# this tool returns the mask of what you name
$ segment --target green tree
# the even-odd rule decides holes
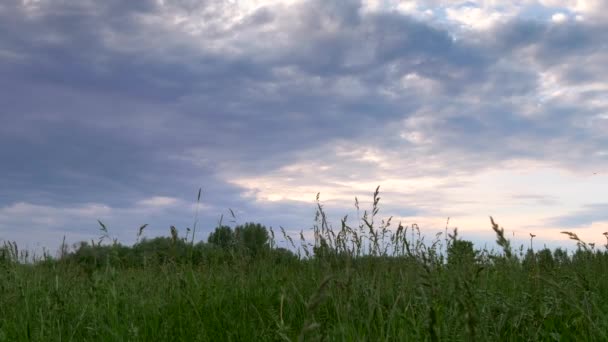
[[[262,251],[268,249],[269,245],[269,236],[268,231],[266,227],[258,223],[246,223],[246,224],[235,227],[235,236],[239,246],[244,247],[252,256],[256,256]]]
[[[553,259],[555,263],[556,264],[560,266],[565,266],[570,264],[571,260],[568,254],[568,252],[560,248],[557,248],[553,253]]]
[[[218,226],[214,232],[210,234],[208,238],[208,242],[213,244],[224,249],[227,249],[235,246],[235,234],[230,227],[226,226]]]
[[[541,270],[546,271],[552,270],[555,266],[555,262],[551,250],[547,248],[545,248],[537,252],[537,260]]]
[[[461,240],[453,240],[450,245],[448,249],[448,265],[471,265],[475,263],[478,252],[474,250],[473,244],[471,241]]]

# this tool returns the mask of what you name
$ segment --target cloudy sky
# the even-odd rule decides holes
[[[25,249],[56,248],[64,236],[71,242],[98,237],[98,218],[123,242],[133,243],[139,225],[149,223],[147,236],[167,235],[172,223],[182,231],[193,225],[197,190],[203,188],[199,217],[199,238],[204,239],[222,216],[234,211],[237,223],[254,221],[293,232],[310,229],[314,221],[314,199],[318,191],[331,219],[337,226],[342,215],[353,213],[355,195],[367,209],[376,186],[381,185],[381,215],[408,225],[416,223],[430,236],[445,228],[447,217],[465,238],[493,246],[490,215],[515,238],[525,242],[531,232],[549,246],[574,246],[559,231],[571,230],[586,240],[604,243],[602,233],[608,229],[608,2],[601,0],[412,0],[310,1],[248,0],[77,0],[2,0],[0,8],[0,240],[14,240]]]

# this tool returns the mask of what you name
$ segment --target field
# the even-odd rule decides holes
[[[373,208],[364,214],[356,227],[349,226],[345,218],[336,230],[328,224],[320,204],[313,229],[315,238],[309,242],[283,235],[290,248],[277,248],[275,233],[258,224],[248,224],[234,228],[218,227],[207,243],[194,243],[192,235],[181,238],[175,228],[167,238],[142,239],[130,247],[108,239],[108,229],[100,221],[101,240],[82,244],[53,257],[47,255],[34,263],[19,262],[23,255],[16,245],[7,242],[0,250],[0,341],[443,341],[608,341],[608,252],[585,243],[572,233],[568,234],[579,249],[570,255],[562,250],[514,251],[501,228],[492,219],[488,229],[494,229],[501,252],[475,251],[471,242],[460,240],[456,230],[437,236],[434,241],[424,242],[417,226],[391,226],[390,220],[378,222],[377,191]]]

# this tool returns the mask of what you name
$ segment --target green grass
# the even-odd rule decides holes
[[[608,340],[608,253],[591,248],[576,237],[579,249],[572,255],[544,250],[516,256],[500,228],[492,221],[488,229],[494,229],[503,252],[474,251],[472,243],[458,239],[457,232],[425,244],[415,226],[390,229],[390,222],[374,223],[378,203],[375,199],[373,210],[363,215],[358,227],[350,228],[344,219],[338,231],[331,229],[320,204],[314,229],[315,241],[300,243],[302,257],[298,258],[285,250],[277,251],[272,240],[254,254],[248,244],[236,242],[222,248],[173,235],[169,238],[139,241],[135,246],[125,247],[117,243],[84,245],[59,259],[47,258],[34,264],[15,262],[19,253],[13,244],[0,249],[0,341],[344,341],[595,341]],[[305,257],[304,246],[309,248],[310,257]]]

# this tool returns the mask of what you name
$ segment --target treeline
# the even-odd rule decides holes
[[[97,241],[76,243],[70,251],[65,244],[56,258],[47,254],[35,263],[42,265],[53,265],[58,263],[79,265],[91,270],[107,266],[116,267],[148,267],[169,264],[224,264],[261,259],[278,263],[294,263],[305,260],[316,260],[329,265],[342,266],[346,263],[361,263],[380,259],[385,262],[397,261],[401,263],[405,260],[431,266],[455,268],[485,267],[508,263],[522,268],[548,272],[566,267],[597,262],[608,264],[608,252],[595,249],[574,237],[577,242],[577,250],[571,254],[560,248],[553,250],[546,248],[536,251],[520,248],[519,253],[514,253],[504,235],[499,232],[497,243],[504,248],[502,252],[475,249],[473,243],[459,238],[456,230],[447,239],[442,253],[439,238],[432,244],[425,245],[419,235],[416,240],[408,241],[403,233],[399,238],[391,239],[390,248],[385,248],[383,253],[376,253],[373,248],[370,253],[354,253],[355,248],[349,249],[339,242],[339,238],[331,238],[332,231],[321,229],[315,231],[315,244],[304,243],[298,248],[286,234],[286,238],[298,252],[276,246],[273,232],[260,223],[247,223],[233,228],[223,225],[216,228],[208,237],[207,241],[194,243],[188,236],[180,238],[175,228],[171,226],[170,237],[143,238],[132,246],[126,246],[114,240],[110,243],[102,243],[104,237],[108,237],[107,230],[102,223],[102,230],[105,235]],[[0,264],[17,263],[25,251],[19,251],[16,243],[4,243],[0,248]],[[400,250],[398,244],[399,240],[403,246]],[[305,255],[300,254],[302,249],[306,250]],[[307,247],[312,247],[309,254]],[[399,229],[395,235],[399,237]],[[340,237],[340,233],[334,235]]]
[[[176,229],[172,226],[170,231],[172,235],[165,237],[143,238],[132,246],[126,246],[115,240],[109,243],[104,243],[104,238],[108,237],[106,227],[102,223],[102,231],[105,235],[98,240],[82,241],[69,248],[63,244],[56,258],[47,253],[34,262],[38,265],[61,263],[75,264],[95,268],[107,266],[118,267],[143,267],[173,263],[185,264],[218,263],[228,263],[236,259],[274,258],[278,262],[290,262],[298,259],[295,254],[284,248],[273,247],[269,238],[269,230],[264,226],[258,223],[247,223],[236,227],[222,226],[218,227],[209,236],[206,243],[202,241],[195,243],[187,237],[179,237]],[[28,258],[27,251],[20,251],[14,242],[6,242],[0,248],[0,264],[16,263]]]

